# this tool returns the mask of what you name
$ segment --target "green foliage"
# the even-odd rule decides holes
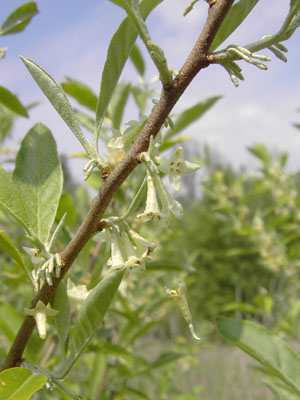
[[[135,28],[127,17],[121,24],[111,40],[108,51],[107,56],[102,75],[100,92],[96,114],[96,128],[98,132],[98,136],[101,128],[102,122],[120,76],[127,60],[131,53],[132,48],[137,38],[138,34]],[[163,1],[161,0],[143,0],[140,5],[142,15],[145,20],[151,11]]]
[[[12,176],[12,180],[17,187],[18,193],[16,194],[22,201],[31,232],[40,239],[42,243],[48,240],[55,217],[62,189],[63,179],[61,167],[57,155],[55,142],[50,131],[43,124],[36,124],[27,134],[23,140],[16,159],[16,166]]]
[[[64,81],[61,85],[64,91],[69,95],[74,98],[82,105],[88,108],[93,111],[97,110],[96,109],[97,103],[97,97],[91,89],[81,82],[78,81],[67,77],[67,79],[65,83]]]
[[[165,142],[169,140],[182,131],[188,127],[188,126],[196,121],[204,115],[222,96],[214,96],[198,103],[183,112],[176,118],[174,122],[174,126],[172,127],[165,133],[164,138]]]
[[[189,381],[194,366],[198,364],[198,352],[216,330],[210,322],[220,313],[249,316],[283,334],[300,335],[300,311],[298,275],[300,250],[299,217],[300,194],[299,175],[285,172],[287,153],[275,156],[259,143],[248,150],[260,161],[259,173],[251,175],[211,162],[211,158],[197,154],[198,165],[183,159],[181,148],[177,148],[169,158],[161,157],[160,153],[186,140],[187,136],[178,136],[216,104],[221,96],[210,97],[181,112],[174,120],[169,116],[160,123],[143,152],[130,163],[141,163],[119,189],[113,180],[120,160],[128,161],[126,154],[146,125],[150,100],[157,106],[154,89],[145,81],[145,61],[135,42],[139,34],[159,72],[164,94],[180,85],[180,74],[173,80],[163,50],[151,40],[145,19],[163,0],[110,0],[125,9],[128,14],[111,39],[103,71],[99,97],[80,79],[67,78],[61,86],[37,64],[23,57],[22,61],[47,98],[83,146],[85,153],[76,155],[90,159],[84,169],[86,182],[94,189],[104,188],[93,202],[84,186],[73,187],[67,175],[63,194],[63,177],[54,139],[47,127],[38,123],[25,135],[15,159],[15,169],[11,175],[0,166],[0,212],[1,284],[0,307],[1,347],[0,354],[4,359],[6,347],[13,342],[23,319],[24,309],[32,299],[32,292],[39,292],[32,309],[25,309],[26,314],[35,318],[41,338],[34,334],[26,347],[24,368],[9,369],[1,374],[0,398],[28,399],[48,381],[55,387],[50,398],[123,399],[129,398],[189,400],[200,399],[202,389],[197,380]],[[250,322],[218,318],[217,327],[223,336],[261,362],[269,375],[268,385],[284,398],[300,393],[297,374],[298,356],[280,339],[269,331]],[[300,0],[293,0],[287,17],[279,33],[254,43],[253,51],[267,47],[283,60],[286,49],[280,42],[287,39],[299,25]],[[9,135],[16,115],[27,116],[27,110],[11,92],[0,86],[1,141]],[[219,46],[245,19],[258,2],[239,0],[231,9],[212,45],[213,49]],[[264,69],[264,65],[251,58],[268,61],[267,57],[251,53],[247,48],[234,47],[208,55],[243,79],[239,67],[232,61],[242,59]],[[2,35],[22,31],[38,11],[34,2],[19,7],[2,25]],[[182,217],[182,207],[164,183],[166,174],[176,192],[184,175],[204,165],[200,192],[195,194],[195,181],[185,180],[185,194],[179,201],[187,203],[184,219],[176,222],[171,216]],[[118,81],[129,57],[143,80],[139,85]],[[132,95],[138,108],[138,121],[129,121],[125,130],[123,121],[127,105]],[[105,202],[105,190],[110,179],[118,190],[113,203]],[[71,264],[74,283],[62,281],[61,269]],[[196,344],[184,338],[189,327],[195,339],[195,332],[205,339]],[[72,108],[67,96],[71,97],[94,114]],[[95,134],[93,144],[86,140],[80,125]],[[100,211],[92,209],[99,199],[106,213],[98,222]],[[98,149],[98,138],[103,140],[106,150],[101,158]],[[47,390],[38,393],[41,400],[48,398]],[[46,315],[54,316],[53,321],[46,322]],[[154,251],[159,238],[163,245]],[[172,303],[167,294],[180,301]],[[81,249],[77,241],[87,244]],[[27,248],[28,239],[34,248]],[[53,292],[50,309],[48,302]]]
[[[58,373],[62,379],[69,371],[95,333],[103,319],[103,318],[112,302],[121,282],[124,273],[123,271],[119,271],[100,281],[100,282],[91,292],[85,301],[81,309],[74,327],[70,341],[70,355],[62,369],[62,373]]]
[[[80,142],[87,152],[89,154],[91,150],[88,143],[85,139],[78,123],[74,112],[69,102],[62,89],[50,75],[35,63],[21,56],[21,58],[30,73],[43,92],[56,110]]]
[[[23,368],[14,368],[1,372],[0,377],[0,400],[30,400],[32,395],[43,387],[47,381],[47,377],[41,374],[37,374],[27,369]]]
[[[38,14],[38,10],[35,2],[28,2],[15,9],[13,13],[9,15],[6,19],[2,24],[0,28],[0,36],[8,35],[11,34],[18,33],[24,30],[34,16]]]
[[[281,385],[281,389],[300,399],[300,387],[299,374],[300,358],[281,338],[273,334],[261,326],[249,321],[235,320],[223,318],[217,318],[217,325],[220,332],[226,339],[256,359],[266,368],[269,377],[275,378],[275,384],[278,378],[286,385]]]
[[[130,54],[130,58],[139,74],[142,76],[144,75],[145,71],[145,63],[141,53],[138,46],[135,43],[134,46],[133,46]]]
[[[219,47],[223,43],[241,24],[247,17],[252,10],[257,4],[259,0],[240,0],[234,4],[227,15],[212,44],[210,50],[212,51]]]
[[[0,86],[0,102],[8,108],[17,114],[18,114],[24,117],[28,117],[28,114],[26,109],[20,102],[17,97],[13,94],[7,89],[2,86]]]

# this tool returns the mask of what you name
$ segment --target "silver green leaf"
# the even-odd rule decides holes
[[[252,10],[257,4],[260,0],[240,0],[234,4],[228,13],[219,30],[210,48],[210,51],[214,51],[217,48],[236,30],[247,17]]]
[[[293,351],[291,347],[278,336],[269,331],[264,327],[249,321],[237,320],[220,317],[217,320],[217,326],[221,334],[229,341],[260,362],[270,374],[280,379],[295,393],[300,396],[300,378],[299,374],[300,364],[300,357]]]
[[[28,369],[16,367],[17,368],[13,368],[5,370],[0,374],[0,399],[13,400],[30,400],[33,394],[42,388],[46,384],[47,380],[47,376],[42,374],[33,372]]]
[[[8,35],[17,33],[23,31],[30,22],[33,17],[39,12],[36,5],[36,2],[28,2],[15,9],[7,18],[3,23],[0,28],[0,36]]]
[[[27,133],[22,142],[16,160],[16,166],[12,176],[13,188],[18,205],[17,216],[24,219],[25,225],[29,227],[29,230],[39,238],[42,243],[45,243],[48,239],[55,217],[63,185],[63,176],[61,166],[57,156],[55,141],[49,129],[39,122]],[[10,202],[14,205],[14,198]]]
[[[106,60],[103,71],[102,76],[100,92],[96,113],[96,141],[97,141],[100,133],[102,122],[116,86],[126,62],[130,54],[138,35],[136,29],[127,16],[122,22],[112,38],[109,47]],[[143,0],[140,4],[141,13],[144,20],[154,8],[160,4],[163,0]]]
[[[174,123],[174,126],[167,131],[164,136],[164,142],[172,138],[186,128],[191,124],[195,122],[203,116],[222,96],[215,96],[206,99],[183,111],[176,119]]]
[[[26,212],[24,204],[17,186],[9,174],[0,166],[0,188],[1,186],[0,195],[0,207],[11,215],[22,225],[26,232],[30,234],[31,232],[29,220]]]
[[[38,65],[32,61],[24,57],[20,56],[23,62],[30,73],[47,98],[64,121],[80,142],[88,154],[91,155],[91,146],[86,140],[83,134],[76,117],[75,113],[66,96],[63,90],[59,84],[44,70]]]
[[[66,288],[64,281],[62,281],[57,288],[53,297],[51,300],[51,307],[60,312],[54,317],[61,350],[64,358],[67,348],[66,342],[69,334],[71,319],[71,311]]]
[[[116,294],[122,279],[124,272],[125,271],[121,270],[112,274],[100,281],[96,287],[92,290],[84,302],[81,308],[76,322],[74,326],[70,340],[70,356],[56,376],[60,379],[65,377],[91,339],[100,325],[104,317]]]
[[[24,117],[28,117],[28,114],[26,109],[15,95],[9,91],[9,90],[2,86],[0,86],[0,102],[12,111],[19,115],[23,116]]]

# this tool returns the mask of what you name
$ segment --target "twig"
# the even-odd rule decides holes
[[[122,184],[138,164],[137,158],[140,153],[147,151],[151,136],[156,136],[164,122],[183,93],[200,70],[208,66],[207,56],[211,44],[214,39],[219,28],[229,10],[233,4],[233,0],[218,0],[209,8],[208,16],[203,29],[191,52],[178,75],[170,84],[164,87],[159,101],[153,110],[146,123],[141,133],[131,148],[111,174],[104,181],[101,190],[93,200],[89,211],[78,230],[66,248],[62,251],[61,256],[63,266],[61,274],[59,278],[53,277],[53,285],[49,286],[46,282],[31,303],[31,307],[34,307],[40,299],[45,305],[49,302],[56,289],[76,258],[87,242],[98,230],[99,222],[117,190]],[[33,317],[27,315],[24,320],[7,356],[2,365],[2,370],[14,367],[22,361],[22,354],[33,331],[35,326],[35,321]]]

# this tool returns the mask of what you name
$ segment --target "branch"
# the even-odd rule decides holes
[[[104,180],[100,191],[97,196],[93,199],[89,212],[71,241],[61,253],[63,268],[59,278],[53,277],[53,285],[49,286],[46,282],[31,303],[33,309],[40,299],[45,305],[49,302],[56,289],[76,258],[87,242],[96,232],[100,230],[99,225],[100,221],[114,194],[138,164],[137,156],[142,152],[147,151],[151,136],[156,136],[164,122],[179,99],[194,77],[198,74],[200,70],[208,66],[207,55],[212,42],[225,17],[232,5],[234,0],[217,0],[214,4],[210,6],[207,19],[203,29],[191,52],[177,77],[168,85],[163,88],[160,100],[149,117],[141,133],[131,148],[111,174]],[[30,316],[26,316],[23,322],[7,356],[2,365],[2,370],[10,368],[19,365],[22,361],[22,355],[35,326],[35,322],[34,318]]]

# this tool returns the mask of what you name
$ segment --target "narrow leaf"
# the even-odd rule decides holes
[[[252,147],[248,147],[248,151],[252,153],[255,156],[262,161],[267,164],[271,163],[273,158],[271,153],[268,150],[263,144],[257,143],[256,145]]]
[[[90,152],[90,146],[86,141],[76,118],[75,113],[70,104],[63,90],[58,84],[50,75],[34,62],[21,56],[23,62],[34,79],[45,95],[67,125],[77,138],[88,153]]]
[[[17,33],[23,31],[29,23],[34,16],[39,13],[35,2],[29,2],[22,5],[13,11],[4,22],[0,28],[0,36]]]
[[[118,84],[112,97],[110,104],[108,108],[108,115],[110,119],[111,119],[113,124],[113,128],[118,129],[120,128],[120,126],[124,110],[130,91],[130,84],[126,84],[120,83],[122,84]]]
[[[255,7],[259,0],[241,0],[234,4],[226,16],[210,48],[210,51],[213,51],[221,45],[238,27],[247,17],[254,7]]]
[[[204,100],[196,104],[190,108],[182,112],[177,118],[174,123],[174,127],[168,130],[164,136],[164,140],[168,140],[183,130],[188,126],[203,116],[205,112],[207,112],[222,96],[214,96],[216,97],[211,97]]]
[[[116,86],[126,62],[131,52],[131,50],[137,38],[137,31],[127,16],[123,21],[113,36],[109,46],[107,56],[102,75],[100,93],[96,113],[96,121],[97,137],[99,133],[104,116]],[[162,2],[162,0],[144,0],[140,3],[141,13],[142,17],[145,19],[152,10]]]
[[[116,294],[122,279],[124,272],[121,270],[110,275],[102,280],[91,292],[86,299],[81,308],[70,339],[70,347],[71,353],[69,358],[66,363],[58,374],[60,378],[64,377],[78,358],[93,336],[97,329],[99,329],[101,323]]]
[[[150,400],[150,397],[145,393],[132,387],[126,386],[125,386],[120,389],[120,394],[127,394],[129,393],[130,395],[133,394],[139,398],[147,400]],[[129,397],[132,398],[132,396]]]
[[[142,76],[144,75],[145,71],[145,63],[141,52],[139,48],[135,43],[134,46],[133,46],[130,54],[130,58],[138,73]]]
[[[22,142],[16,160],[16,166],[12,177],[15,184],[18,189],[26,214],[28,223],[32,232],[44,243],[48,240],[49,236],[55,217],[62,189],[63,181],[62,169],[57,156],[55,141],[49,129],[39,122],[27,133]]]
[[[93,133],[95,130],[95,121],[92,117],[87,114],[83,112],[78,110],[74,110],[78,121],[83,127],[87,129],[91,132]]]
[[[65,225],[69,226],[73,226],[75,224],[77,217],[77,213],[75,204],[72,196],[68,193],[64,193],[61,197],[59,203],[57,211],[56,219],[58,223],[62,218],[66,212],[65,222]]]
[[[0,86],[0,102],[12,111],[24,117],[28,117],[28,114],[26,108],[24,107],[16,96],[3,86]]]
[[[217,326],[221,334],[229,341],[233,344],[238,347],[257,360],[270,372],[279,378],[291,388],[296,393],[300,396],[300,378],[299,374],[300,362],[300,358],[282,339],[261,326],[252,322],[248,321],[229,319],[219,317],[217,320]]]
[[[136,357],[123,347],[119,345],[111,343],[105,343],[100,349],[102,353],[111,354],[121,358],[128,362],[132,363],[138,360],[140,360],[140,357]]]
[[[183,353],[178,353],[172,352],[174,353],[169,352],[171,353],[164,353],[159,356],[155,361],[151,363],[149,367],[133,373],[132,376],[136,376],[148,373],[154,369],[159,368],[168,364],[176,361],[185,356],[185,354]]]
[[[47,377],[43,374],[35,373],[27,369],[23,368],[16,367],[4,371],[0,373],[0,400],[29,400],[33,394],[39,390],[44,386],[47,381]]]
[[[14,217],[23,227],[30,235],[31,232],[30,225],[29,221],[24,204],[21,197],[18,187],[12,179],[10,175],[0,166],[0,188],[1,186],[0,195],[0,207]]]
[[[131,91],[137,106],[138,106],[139,110],[141,115],[144,115],[147,107],[148,95],[147,93],[138,86],[133,86],[132,84],[131,89]]]
[[[92,371],[89,379],[90,395],[91,399],[96,399],[98,394],[99,388],[100,387],[106,372],[107,362],[107,355],[106,355],[99,351],[100,352],[94,352],[94,360],[91,371]]]
[[[169,141],[164,141],[164,143],[160,146],[159,147],[160,152],[164,151],[171,147],[174,147],[175,145],[191,139],[191,137],[185,136],[181,136],[175,140]]]
[[[25,268],[24,265],[21,253],[19,251],[15,246],[13,242],[9,236],[5,231],[0,229],[0,248],[4,251],[12,258],[23,268]]]
[[[108,0],[115,4],[121,7],[126,10],[127,8],[131,8],[130,0]]]
[[[67,350],[66,345],[66,341],[69,334],[70,327],[71,321],[71,313],[70,306],[65,285],[66,284],[62,281],[57,288],[53,297],[51,300],[51,307],[60,312],[54,318],[57,329],[58,336],[61,349],[64,356]]]
[[[96,95],[88,86],[81,82],[67,77],[67,81],[62,83],[62,87],[65,92],[76,100],[78,101],[78,103],[88,108],[93,111],[96,111],[97,101],[98,100]]]
[[[239,302],[231,302],[226,304],[222,307],[222,311],[224,312],[229,311],[240,311],[246,313],[255,315],[259,315],[263,314],[263,310],[260,309],[256,307],[251,304],[243,302],[237,303]]]
[[[1,330],[9,342],[12,343],[14,340],[19,328],[23,321],[23,316],[17,312],[13,306],[9,304],[2,304],[4,303],[0,304],[0,326]]]

